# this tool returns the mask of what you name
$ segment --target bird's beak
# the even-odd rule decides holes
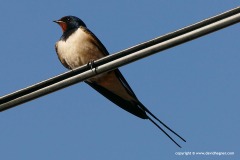
[[[62,30],[64,33],[67,29],[67,25],[64,21],[58,20],[56,20],[52,21],[58,24],[59,24],[62,29]]]
[[[58,24],[64,21],[56,20],[55,20],[52,22],[58,23]]]

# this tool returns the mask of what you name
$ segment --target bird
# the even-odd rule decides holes
[[[64,16],[58,20],[52,21],[58,24],[61,28],[63,33],[59,40],[55,43],[55,49],[58,57],[63,66],[70,70],[72,70],[83,65],[88,64],[92,65],[93,61],[109,55],[109,53],[105,47],[101,42],[95,35],[95,34],[88,29],[86,25],[82,20],[77,17],[73,16]],[[183,141],[185,142],[187,141],[174,131],[159,119],[146,107],[141,103],[119,70],[120,69],[116,69],[105,73],[101,73],[101,74],[88,79],[84,82],[86,83],[116,105],[128,112],[142,119],[146,119],[150,121],[158,128],[179,147],[181,147],[158,123],[159,123],[164,127],[174,134]]]

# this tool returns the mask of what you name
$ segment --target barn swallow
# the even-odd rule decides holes
[[[65,16],[58,20],[54,21],[61,27],[63,34],[60,39],[60,40],[56,42],[55,48],[59,59],[64,66],[68,69],[74,69],[78,67],[83,65],[88,64],[93,61],[109,55],[108,51],[98,38],[87,28],[84,22],[80,19],[74,16]],[[123,109],[140,118],[149,120],[163,132],[168,137],[178,146],[181,147],[164,129],[157,124],[157,122],[159,123],[178,137],[185,142],[185,140],[161,121],[153,114],[140,102],[127,82],[119,70],[115,69],[114,71],[110,71],[106,73],[103,73],[87,80],[85,82],[105,97]]]

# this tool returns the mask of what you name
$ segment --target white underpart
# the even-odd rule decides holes
[[[68,65],[69,67],[73,69],[90,62],[91,60],[95,60],[100,58],[104,56],[103,55],[96,45],[89,41],[89,35],[86,33],[80,28],[79,28],[65,41],[61,40],[56,43],[58,53],[60,57],[62,57]]]

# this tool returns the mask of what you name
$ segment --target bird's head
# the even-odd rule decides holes
[[[72,16],[64,16],[66,17],[62,17],[61,19],[53,21],[54,22],[58,24],[59,24],[62,29],[63,33],[64,32],[74,29],[79,28],[81,26],[86,27],[85,23],[80,19],[78,17]]]

